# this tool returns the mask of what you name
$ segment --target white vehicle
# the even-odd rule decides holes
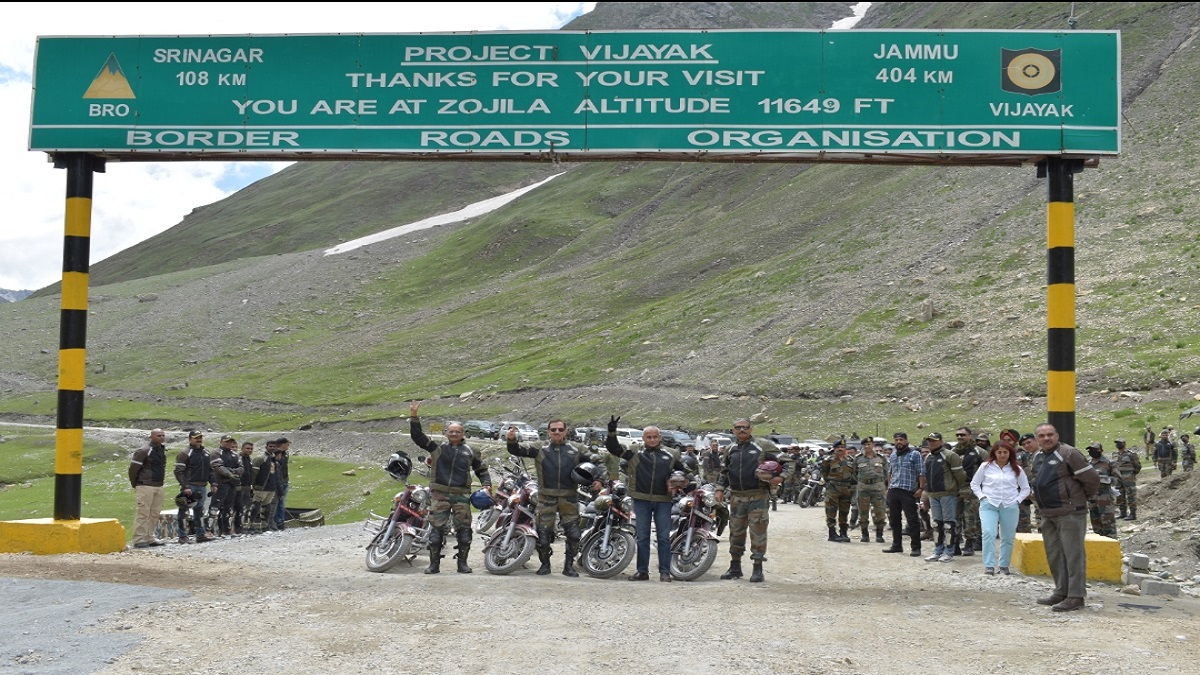
[[[700,448],[707,448],[713,439],[717,440],[720,448],[725,449],[733,444],[733,437],[727,434],[721,433],[712,433],[702,438]]]
[[[517,431],[517,442],[531,442],[540,440],[537,430],[525,422],[517,421],[502,421],[499,423],[501,432],[501,439],[507,439],[507,434],[510,427],[515,427]]]
[[[627,449],[635,445],[642,445],[642,437],[643,433],[641,429],[627,428],[617,428],[617,441],[622,447]]]

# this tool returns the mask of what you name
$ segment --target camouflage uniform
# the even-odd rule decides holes
[[[419,418],[410,415],[410,437],[414,444],[429,453],[428,462],[430,469],[429,481],[431,504],[427,520],[431,527],[429,540],[430,565],[426,570],[427,575],[440,571],[441,552],[447,534],[453,529],[456,539],[457,558],[460,572],[470,572],[466,563],[473,537],[470,498],[472,490],[470,473],[474,472],[484,487],[490,490],[491,482],[490,475],[479,451],[462,442],[456,444],[449,441],[438,443],[424,434]]]
[[[1117,535],[1116,520],[1112,487],[1114,484],[1119,485],[1120,479],[1111,461],[1102,455],[1098,457],[1089,457],[1092,466],[1100,476],[1100,485],[1097,494],[1088,500],[1092,530],[1098,535],[1116,539]]]
[[[887,459],[877,453],[873,456],[859,455],[854,459],[858,484],[858,492],[857,501],[860,514],[859,523],[863,541],[869,541],[869,528],[868,515],[873,516],[876,532],[876,541],[882,543],[885,523],[885,491],[887,483]]]
[[[1182,467],[1185,472],[1192,472],[1196,458],[1196,454],[1194,445],[1187,441],[1180,441],[1183,448],[1181,455],[1181,461]]]
[[[740,561],[746,549],[746,539],[749,534],[751,559],[755,561],[765,561],[769,520],[769,493],[766,485],[755,477],[754,472],[760,462],[776,459],[774,455],[766,452],[753,441],[731,445],[724,458],[723,467],[717,483],[719,492],[729,488],[731,495],[729,500],[730,526],[729,550],[732,561]]]
[[[1018,521],[1016,532],[1021,533],[1032,533],[1031,506],[1031,499],[1027,498],[1018,504],[1019,512]],[[1019,466],[1028,478],[1032,463],[1032,454],[1020,448],[1016,453],[1016,459]]]
[[[976,549],[981,549],[982,545],[981,539],[982,533],[979,515],[979,500],[970,488],[970,482],[973,478],[974,474],[986,459],[986,454],[981,456],[979,446],[973,445],[960,452],[957,445],[955,449],[962,459],[962,465],[966,478],[966,486],[960,488],[958,495],[958,509],[956,517],[959,533],[963,542],[962,555],[972,555]]]
[[[719,448],[715,451],[710,447],[701,451],[700,456],[701,469],[705,483],[716,484],[721,472],[722,457]]]
[[[830,531],[830,539],[835,541],[835,528],[842,541],[849,541],[847,535],[848,525],[847,520],[857,479],[855,463],[852,458],[845,457],[839,461],[836,457],[836,453],[832,453],[821,462],[821,471],[825,479],[825,506],[826,524]]]
[[[1159,469],[1161,478],[1165,478],[1170,476],[1174,469],[1178,458],[1178,452],[1175,443],[1171,442],[1168,438],[1161,438],[1155,445],[1154,455],[1157,468]]]
[[[1120,509],[1120,517],[1130,520],[1136,519],[1137,499],[1137,476],[1141,469],[1141,461],[1136,453],[1122,446],[1118,445],[1117,454],[1113,462],[1115,471],[1120,481],[1119,494],[1114,505]],[[1128,518],[1126,514],[1128,509]]]

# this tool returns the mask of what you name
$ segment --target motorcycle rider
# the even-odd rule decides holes
[[[429,540],[430,563],[424,574],[440,574],[441,553],[446,534],[452,525],[457,539],[457,572],[466,574],[473,571],[466,563],[472,540],[470,496],[472,492],[470,471],[474,471],[489,496],[492,492],[491,478],[479,452],[465,443],[463,424],[450,423],[445,433],[446,442],[439,444],[424,434],[418,416],[420,401],[410,402],[410,437],[414,444],[429,453],[425,461],[430,467],[429,483],[431,503],[428,521],[432,527]]]
[[[555,517],[560,517],[567,544],[562,574],[569,577],[578,577],[573,563],[578,553],[582,532],[579,522],[579,509],[576,486],[572,473],[577,465],[590,461],[590,455],[566,441],[566,423],[558,417],[547,423],[548,443],[543,447],[518,445],[516,427],[510,427],[506,437],[508,453],[515,456],[533,458],[539,487],[536,530],[538,535],[537,549],[541,565],[535,574],[544,575],[550,574],[551,545],[554,540]],[[615,441],[615,428],[608,436]]]
[[[736,442],[726,452],[715,495],[716,503],[723,503],[726,488],[732,492],[730,503],[730,566],[720,579],[737,579],[742,577],[741,559],[746,547],[746,538],[749,531],[753,569],[749,582],[764,582],[762,563],[766,560],[767,534],[769,519],[769,494],[767,485],[758,478],[756,471],[760,463],[770,460],[778,461],[774,455],[765,451],[754,442],[751,423],[747,418],[735,420],[733,428]]]
[[[672,582],[670,571],[670,533],[672,496],[668,488],[668,479],[675,470],[688,472],[678,452],[661,446],[661,430],[651,425],[643,430],[643,447],[635,452],[633,448],[624,448],[618,443],[616,432],[620,417],[612,416],[608,424],[609,433],[606,439],[607,450],[627,460],[627,471],[632,480],[628,493],[633,499],[637,541],[636,572],[627,579],[634,581],[649,580],[650,534],[652,518],[657,540],[659,581]]]

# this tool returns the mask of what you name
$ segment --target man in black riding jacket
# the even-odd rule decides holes
[[[730,566],[720,579],[737,579],[742,577],[741,559],[746,547],[747,531],[751,542],[751,558],[753,562],[753,573],[748,581],[763,582],[762,563],[766,560],[767,534],[769,519],[769,494],[767,485],[755,475],[760,463],[770,460],[778,461],[776,456],[763,450],[754,440],[750,420],[742,418],[734,422],[735,443],[726,452],[715,495],[717,502],[722,504],[727,488],[732,494],[730,501]]]
[[[672,581],[670,570],[670,529],[672,496],[668,488],[668,479],[674,471],[688,471],[677,451],[661,446],[662,432],[655,426],[645,427],[642,438],[644,447],[637,451],[632,448],[623,448],[617,440],[616,430],[620,418],[613,416],[609,422],[606,449],[628,461],[627,470],[630,477],[629,494],[633,498],[637,543],[636,572],[627,579],[634,581],[649,580],[650,536],[651,520],[656,530],[659,579],[662,583]]]
[[[465,443],[463,426],[457,422],[449,424],[445,433],[446,442],[439,444],[423,434],[418,414],[420,402],[411,402],[410,407],[410,437],[416,445],[429,453],[426,461],[430,467],[429,483],[431,504],[428,521],[432,527],[429,543],[430,564],[425,571],[426,575],[440,573],[441,550],[449,528],[453,526],[457,542],[457,573],[469,573],[473,571],[467,564],[467,558],[472,540],[470,496],[472,492],[471,470],[475,473],[486,492],[492,493],[491,477],[479,453]]]
[[[550,573],[551,546],[554,536],[555,516],[560,517],[567,544],[562,574],[577,578],[574,561],[579,549],[582,533],[579,522],[579,512],[575,481],[571,475],[577,465],[590,461],[590,455],[566,441],[566,423],[555,417],[547,425],[548,441],[544,447],[518,445],[516,427],[509,427],[506,438],[508,452],[515,456],[533,458],[539,487],[536,526],[538,537],[537,549],[541,565],[535,574],[546,575]]]

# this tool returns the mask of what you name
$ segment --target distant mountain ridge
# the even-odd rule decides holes
[[[695,426],[732,410],[778,416],[954,407],[958,419],[983,409],[1036,417],[1046,381],[1046,185],[1033,168],[638,162],[527,164],[449,162],[303,162],[193,213],[169,231],[93,266],[89,332],[89,406],[150,419],[172,405],[218,416],[222,405],[338,420],[405,414],[404,400],[441,396],[442,413],[467,419],[523,417],[545,411],[596,421],[613,413]],[[1076,175],[1077,371],[1080,392],[1141,390],[1200,380],[1200,344],[1193,318],[1200,303],[1200,189],[1200,119],[1190,112],[1200,107],[1200,3],[1079,3],[1078,29],[1122,30],[1123,155]],[[775,27],[817,29],[850,14],[850,3],[602,3],[567,28],[614,29]],[[53,289],[44,289],[0,321],[0,340],[10,345],[0,383],[15,382],[0,408],[47,414],[52,407],[58,328]],[[859,28],[1068,30],[1069,3],[876,3]],[[326,257],[320,249],[510,191],[564,170],[565,175],[484,217]]]
[[[22,300],[32,294],[35,291],[29,290],[12,290],[0,288],[0,302],[16,302]]]

